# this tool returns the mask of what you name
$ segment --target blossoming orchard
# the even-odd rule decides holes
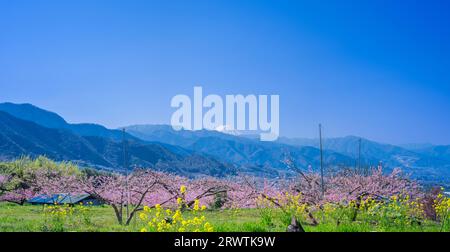
[[[128,175],[80,168],[70,163],[57,163],[42,157],[35,159],[24,158],[13,162],[0,163],[0,214],[2,230],[33,231],[108,231],[179,232],[244,231],[449,231],[450,200],[445,196],[440,188],[425,188],[404,176],[399,169],[386,173],[380,165],[363,174],[350,169],[327,174],[322,187],[320,174],[312,171],[301,171],[293,166],[299,176],[282,179],[270,180],[249,178],[244,175],[221,179],[209,177],[192,179],[147,169],[136,169]],[[53,195],[63,193],[73,195],[86,194],[97,202],[65,203],[56,202],[41,206],[29,205],[28,200],[39,195]],[[31,216],[23,226],[9,225],[21,214]]]

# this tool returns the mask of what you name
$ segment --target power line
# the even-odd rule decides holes
[[[362,173],[361,160],[361,138],[359,138],[358,143],[358,169],[360,173]]]

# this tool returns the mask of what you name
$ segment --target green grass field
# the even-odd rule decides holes
[[[227,210],[205,211],[204,215],[213,226],[215,231],[256,232],[285,232],[286,226],[280,219],[276,217],[278,213],[274,212],[274,217],[270,224],[262,220],[259,209],[240,209],[238,210]],[[34,232],[53,231],[46,228],[46,219],[43,213],[43,206],[19,205],[8,203],[0,203],[0,232]],[[314,226],[303,223],[306,232],[394,232],[398,231],[403,232],[436,232],[441,231],[441,226],[437,223],[429,221],[420,225],[408,226],[401,226],[381,227],[375,224],[368,224],[362,221],[358,221],[351,222],[343,222],[338,225],[333,222],[327,222]],[[112,208],[108,206],[92,206],[90,212],[90,224],[71,223],[66,225],[63,231],[72,232],[127,232],[131,231],[136,232],[142,228],[143,224],[138,218],[134,219],[129,226],[118,225]]]

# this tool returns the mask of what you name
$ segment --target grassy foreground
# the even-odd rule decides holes
[[[270,225],[266,224],[261,220],[260,210],[256,209],[240,209],[238,210],[227,210],[205,211],[204,215],[212,225],[215,231],[224,232],[230,231],[241,232],[284,232],[287,226],[275,218]],[[0,232],[34,232],[53,231],[46,228],[46,219],[43,213],[43,206],[38,206],[26,205],[22,206],[9,203],[0,203]],[[117,224],[112,207],[107,206],[92,206],[90,210],[90,221],[88,224],[84,223],[78,223],[67,225],[63,231],[74,232],[138,232],[143,225],[139,218],[134,219],[129,226],[124,226]],[[429,221],[417,226],[406,226],[408,227],[393,226],[388,228],[384,227],[380,227],[375,224],[369,224],[359,221],[343,223],[338,224],[334,223],[325,223],[315,226],[304,224],[304,227],[307,232],[393,232],[397,231],[402,232],[437,232],[441,231],[441,226],[437,223]]]

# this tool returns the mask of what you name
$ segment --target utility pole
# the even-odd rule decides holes
[[[126,138],[125,129],[126,128],[123,128],[122,133],[123,151],[123,166],[125,170],[126,174],[125,186],[126,198],[126,211],[127,221],[129,217],[129,208],[130,198],[128,184],[129,175],[128,173],[127,158],[126,145],[126,141],[125,136]]]
[[[361,138],[359,138],[358,145],[359,143],[358,148],[358,169],[360,173],[362,173],[361,160]]]
[[[322,127],[320,123],[319,125],[319,132],[320,150],[320,159],[321,177],[321,187],[322,199],[324,196],[324,177],[323,160],[323,154],[322,137]]]

